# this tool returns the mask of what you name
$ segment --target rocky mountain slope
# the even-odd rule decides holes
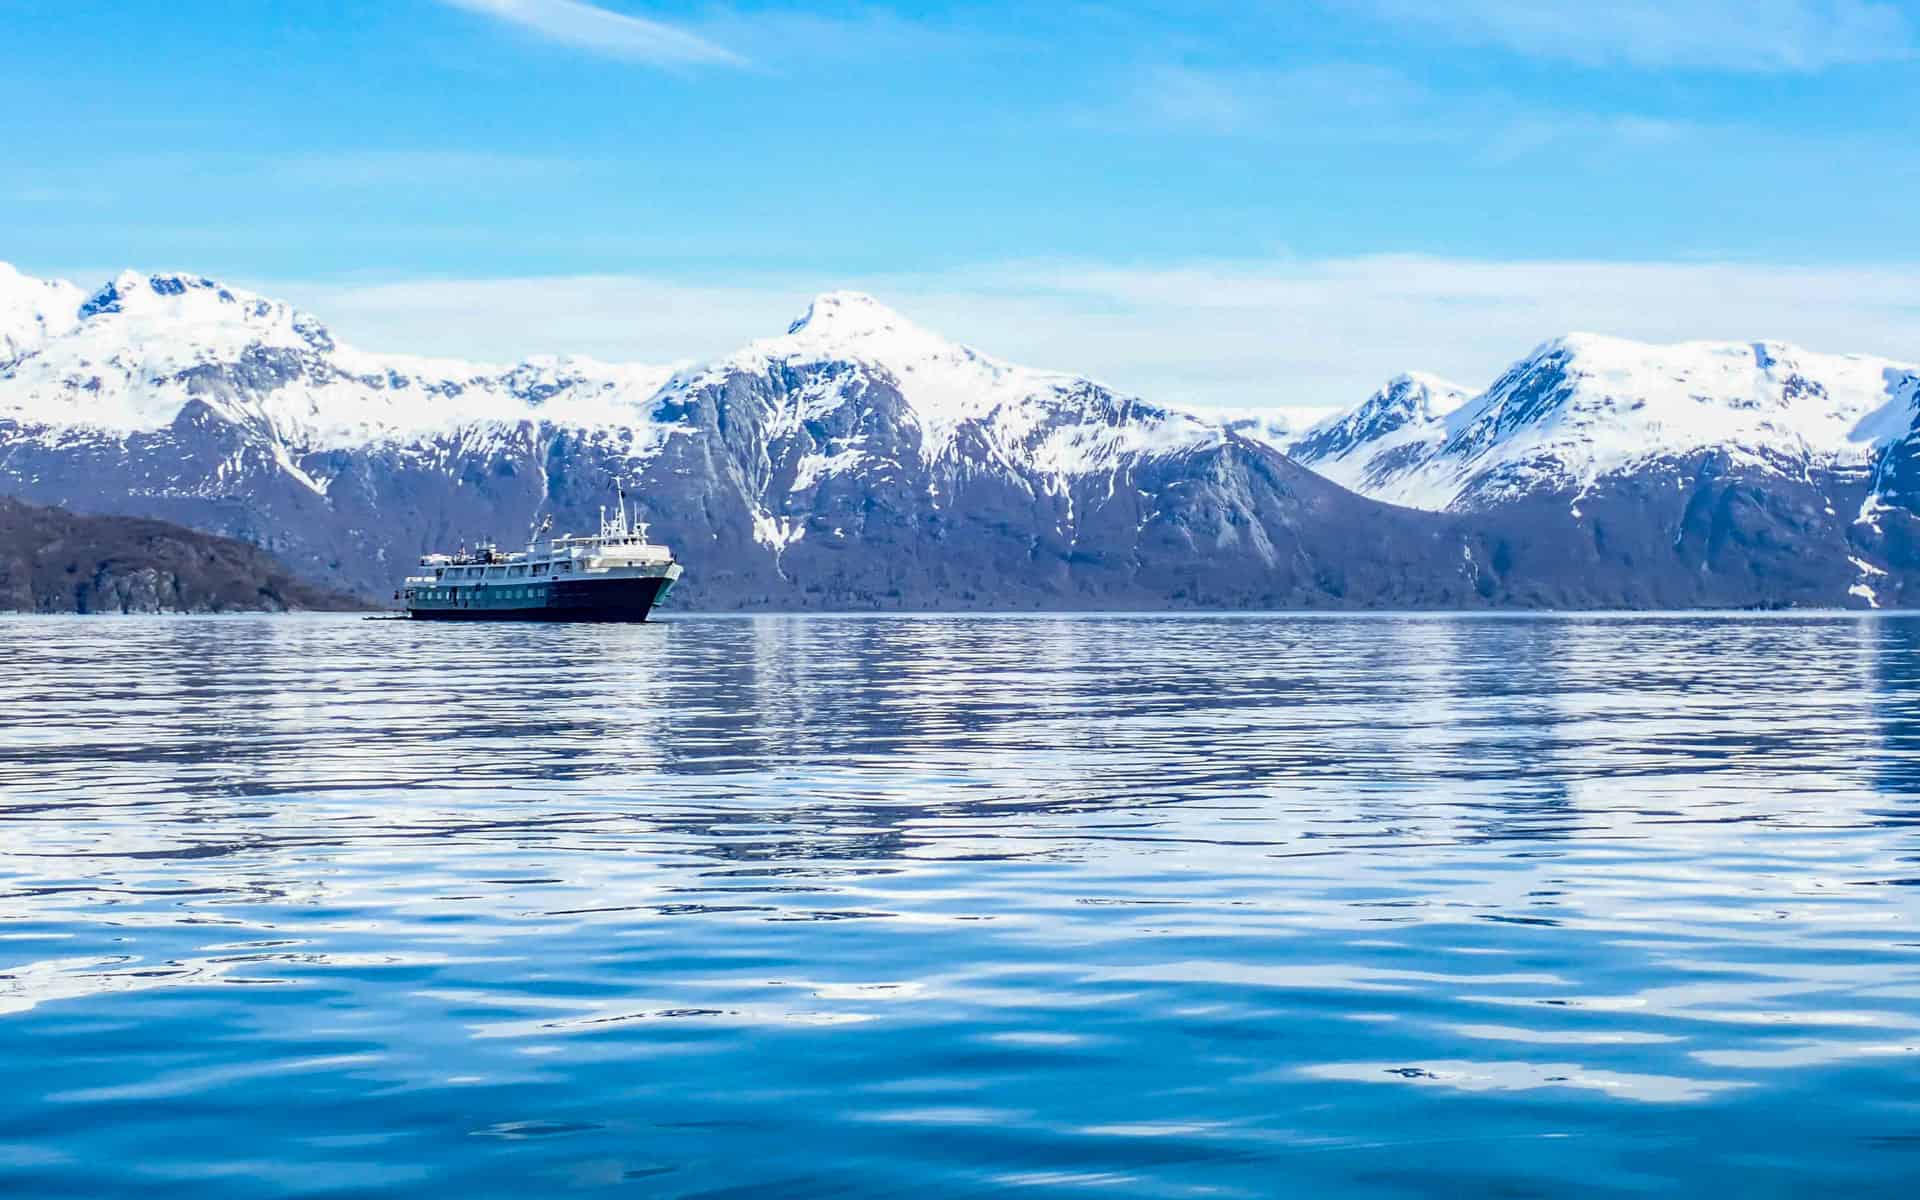
[[[1806,462],[1834,476],[1817,505],[1749,468],[1772,459],[1712,439],[1715,417],[1679,423],[1663,409],[1701,389],[1685,379],[1649,392],[1671,367],[1601,359],[1579,338],[1545,347],[1480,398],[1423,376],[1398,379],[1360,408],[1304,432],[1253,414],[1189,414],[1116,393],[1083,377],[1016,366],[938,337],[858,293],[823,294],[787,330],[713,362],[677,369],[551,358],[498,366],[365,353],[339,343],[317,318],[200,276],[125,274],[90,294],[8,273],[0,283],[0,492],[89,511],[154,515],[269,549],[310,579],[384,596],[422,550],[515,536],[550,516],[558,530],[585,529],[619,480],[690,568],[674,604],[702,608],[1362,607],[1855,604],[1905,587],[1904,502],[1892,498],[1920,468],[1896,467],[1904,417],[1882,405],[1869,437],[1852,408],[1802,424],[1823,442],[1859,446],[1851,458]],[[1765,404],[1804,405],[1816,379],[1778,368],[1776,388],[1728,410],[1762,433],[1787,419]],[[1663,446],[1653,461],[1633,456],[1631,438]],[[1863,508],[1880,514],[1877,527],[1849,525]]]
[[[153,520],[83,516],[0,497],[0,611],[47,613],[121,613],[334,610],[355,607],[353,598],[294,579],[286,567],[255,547]]]
[[[1797,573],[1822,573],[1854,600],[1880,603],[1898,594],[1916,562],[1909,547],[1916,414],[1920,412],[1920,367],[1867,356],[1821,354],[1773,342],[1652,345],[1593,335],[1571,335],[1538,347],[1478,396],[1406,376],[1350,412],[1276,445],[1298,460],[1370,497],[1428,510],[1524,517],[1528,524],[1598,546],[1595,568],[1617,559],[1620,569],[1644,570],[1734,540],[1747,573],[1768,556],[1798,558]]]

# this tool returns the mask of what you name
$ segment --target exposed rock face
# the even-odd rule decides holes
[[[1517,530],[1560,565],[1539,564],[1543,589],[1581,595],[1611,594],[1632,605],[1900,604],[1919,565],[1912,532],[1920,367],[1867,357],[1819,354],[1776,343],[1649,345],[1577,334],[1541,346],[1477,397],[1453,396],[1442,406],[1394,401],[1403,379],[1357,408],[1281,445],[1302,461],[1375,498],[1437,511],[1473,514]],[[1572,589],[1575,571],[1591,582]]]
[[[156,520],[88,517],[0,498],[0,611],[47,613],[134,613],[272,611],[354,608],[352,598],[296,580],[284,566],[252,545],[188,530]]]

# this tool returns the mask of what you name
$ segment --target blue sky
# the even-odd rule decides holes
[[[862,286],[927,324],[1012,358],[1088,371],[1159,399],[1246,405],[1350,403],[1396,369],[1435,369],[1477,384],[1536,342],[1575,326],[1650,338],[1781,336],[1825,347],[1920,357],[1920,14],[1912,4],[1849,0],[1619,0],[1595,6],[1519,0],[710,5],[649,0],[334,0],[314,2],[0,0],[0,104],[8,114],[0,189],[0,260],[85,281],[123,267],[193,269],[301,301],[361,345],[496,357],[549,349],[658,360],[704,355],[776,328],[816,290]]]

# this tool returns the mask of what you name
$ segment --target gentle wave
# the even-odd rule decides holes
[[[1903,1194],[1920,1173],[1920,802],[1920,619],[1815,617],[680,618],[634,628],[436,627],[348,618],[0,619],[0,1187],[8,1196],[114,1194],[185,1182],[198,1194],[275,1195],[411,1189],[472,1196],[601,1187],[648,1195],[1328,1195]]]

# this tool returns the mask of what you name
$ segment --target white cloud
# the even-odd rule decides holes
[[[1653,68],[1698,68],[1752,72],[1810,72],[1847,64],[1895,61],[1915,57],[1915,32],[1906,15],[1893,5],[1872,0],[1654,0],[1454,0],[1353,0],[1352,5],[1390,23],[1431,30],[1464,43],[1499,46],[1527,55],[1588,65],[1624,64]]]
[[[1343,259],[1141,267],[1080,263],[1015,263],[904,277],[740,279],[717,285],[617,276],[353,284],[261,284],[259,289],[309,307],[355,345],[489,359],[557,351],[653,362],[711,357],[784,329],[816,290],[863,287],[925,326],[1006,359],[1083,373],[1162,402],[1225,406],[1350,406],[1397,371],[1422,368],[1479,386],[1541,341],[1577,329],[1657,341],[1781,339],[1817,348],[1920,360],[1920,307],[1911,266],[1803,267],[1731,263],[1506,262],[1409,256],[1371,256]]]
[[[444,4],[518,25],[543,37],[601,55],[663,66],[696,65],[744,65],[744,59],[718,44],[674,26],[645,18],[618,13],[578,0],[440,0]]]

